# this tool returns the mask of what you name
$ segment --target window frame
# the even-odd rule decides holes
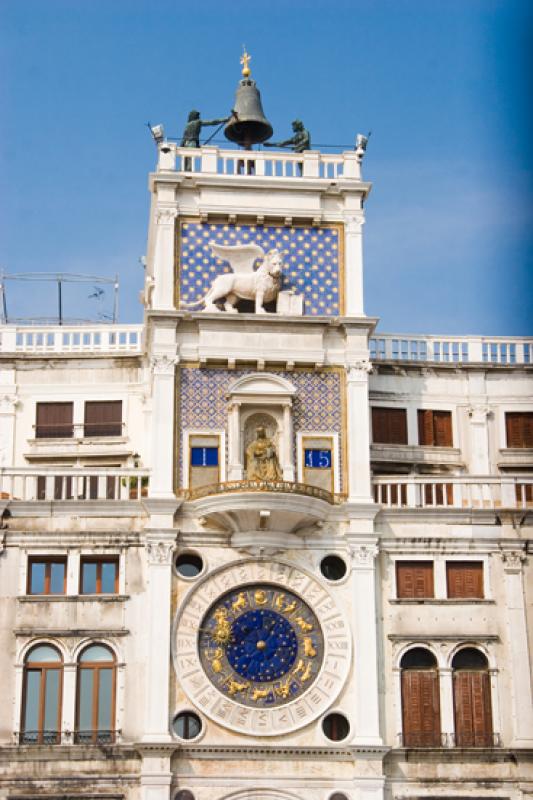
[[[370,415],[371,443],[373,444],[391,446],[407,446],[409,443],[409,429],[408,410],[406,406],[392,406],[372,405],[370,408]],[[374,419],[374,414],[379,411],[380,412],[402,412],[403,421],[402,422],[405,432],[404,440],[400,441],[380,441],[376,439]],[[387,429],[390,431],[391,427],[391,421],[387,420]],[[392,435],[389,439],[393,439]]]
[[[35,408],[35,424],[34,431],[35,439],[42,439],[46,440],[55,439],[70,439],[74,438],[74,401],[54,401],[44,400],[42,401],[36,401]],[[50,407],[54,406],[56,407],[61,406],[70,410],[70,421],[66,423],[44,424],[46,428],[52,429],[65,426],[65,433],[48,435],[39,433],[44,423],[39,423],[39,409],[45,406]]]
[[[108,729],[99,728],[97,724],[98,720],[99,704],[100,671],[104,669],[111,669],[112,675],[110,728],[108,732],[110,733],[109,743],[113,743],[116,738],[116,723],[117,711],[116,707],[117,687],[117,675],[118,675],[116,654],[108,645],[101,642],[92,642],[79,652],[76,664],[75,724],[74,729],[75,739],[84,744],[89,743],[94,744],[98,743],[98,734]],[[84,737],[82,741],[79,737],[82,732],[79,727],[81,699],[81,674],[82,670],[93,671],[91,706],[91,719],[90,740]],[[104,647],[109,653],[110,661],[81,661],[84,652],[95,646]]]
[[[120,570],[120,556],[116,554],[108,556],[92,555],[81,554],[79,562],[79,595],[88,596],[86,595],[98,596],[96,595],[111,596],[118,595],[120,582],[119,580]],[[114,592],[104,592],[101,590],[102,576],[102,565],[106,563],[114,563],[116,568],[115,573]],[[97,564],[96,575],[96,592],[83,591],[84,580],[83,575],[83,569],[85,564]]]
[[[484,559],[445,559],[445,566],[446,588],[446,598],[456,600],[482,600],[486,599],[486,588],[485,573],[486,565]],[[475,564],[481,572],[480,579],[481,594],[477,595],[453,595],[450,591],[450,570],[457,567],[474,569]]]
[[[454,443],[453,418],[453,413],[451,409],[426,408],[417,408],[417,425],[418,445],[422,447],[435,447],[454,448]],[[439,415],[446,418],[449,429],[449,443],[443,444],[436,441],[438,430],[437,420],[439,419]],[[423,441],[425,428],[424,415],[431,414],[432,442]]]
[[[189,490],[191,487],[191,480],[192,460],[191,455],[192,445],[191,443],[194,437],[205,437],[218,438],[218,482],[223,484],[226,480],[226,432],[222,429],[209,430],[192,428],[183,430],[183,450],[182,448],[183,460],[182,477],[181,482],[184,489]]]
[[[522,450],[529,449],[533,449],[533,442],[516,446],[509,443],[509,423],[511,417],[526,417],[532,420],[531,424],[533,427],[533,410],[530,408],[503,410],[503,438],[504,440],[503,449]],[[524,441],[526,440],[525,431],[523,431],[524,437]],[[524,419],[523,427],[525,428],[526,424]]]
[[[99,438],[120,437],[123,435],[124,423],[123,419],[124,415],[124,404],[122,399],[110,399],[106,400],[84,400],[83,411],[83,438]],[[120,406],[120,422],[87,422],[87,411],[89,407],[95,407],[98,406]],[[116,426],[115,430],[104,432],[101,429],[96,432],[90,432],[87,428],[91,426],[98,428],[102,428]]]
[[[20,741],[25,744],[51,744],[51,742],[44,742],[44,724],[46,709],[46,692],[47,672],[55,670],[59,672],[57,700],[56,739],[55,744],[60,743],[62,730],[62,713],[64,670],[64,663],[62,653],[53,645],[48,642],[40,642],[33,645],[24,657],[23,667],[22,696],[20,720]],[[40,674],[39,681],[38,726],[36,731],[37,739],[34,743],[23,740],[27,732],[25,724],[27,705],[28,674],[38,670]],[[40,646],[47,646],[58,653],[58,661],[53,662],[47,661],[41,662],[28,660],[35,649]]]
[[[66,555],[49,555],[41,556],[37,554],[33,555],[28,555],[27,560],[26,583],[26,594],[34,597],[43,596],[48,596],[52,597],[65,595],[67,590],[67,580],[68,558]],[[45,589],[43,592],[31,592],[32,572],[33,564],[45,563]],[[52,564],[60,564],[64,565],[63,588],[63,592],[50,592],[51,574],[51,568]],[[48,585],[48,592],[46,590]]]
[[[436,600],[435,589],[435,559],[430,558],[410,559],[399,558],[394,561],[396,599],[401,600],[421,601],[426,600]],[[414,569],[417,565],[431,565],[431,594],[422,596],[420,595],[406,595],[400,594],[400,586],[399,573],[402,568],[407,568],[407,565]]]
[[[411,649],[419,649],[416,645],[407,649],[403,654],[399,664],[400,694],[402,742],[403,747],[441,747],[442,741],[441,679],[438,661],[433,652],[421,644],[420,649],[425,650],[430,653],[434,661],[433,666],[416,666],[402,667],[401,662]],[[423,696],[423,687],[421,682],[424,680],[431,685],[434,715],[432,731],[416,731],[410,728],[408,723],[412,702],[411,698],[412,686],[408,685],[411,681],[411,676],[418,675],[419,683],[417,688],[420,700]],[[423,703],[420,703],[420,719],[424,716],[422,710]]]

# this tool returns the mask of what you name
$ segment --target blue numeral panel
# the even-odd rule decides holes
[[[194,467],[209,467],[218,466],[218,447],[191,447],[191,465]]]
[[[305,467],[310,468],[314,468],[331,469],[332,463],[331,450],[305,449]]]

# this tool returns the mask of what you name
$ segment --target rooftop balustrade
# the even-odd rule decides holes
[[[81,353],[88,354],[105,353],[116,354],[120,353],[129,354],[141,353],[143,325],[118,325],[101,323],[103,324],[62,326],[56,325],[1,325],[0,330],[0,353],[21,353],[30,355],[45,354],[64,354]]]
[[[372,361],[398,361],[465,364],[470,363],[484,363],[508,365],[516,364],[521,365],[533,364],[533,338],[503,337],[467,337],[427,335],[378,334],[370,339],[370,356]]]
[[[414,508],[467,509],[533,509],[533,479],[518,475],[504,476],[432,476],[422,477],[408,476],[402,477],[382,476],[373,478],[374,500],[386,509]]]
[[[284,151],[253,151],[222,149],[217,147],[183,148],[172,142],[163,142],[159,149],[158,171],[173,171],[185,174],[196,174],[230,176],[246,176],[267,177],[273,179],[287,179],[308,178],[329,180],[344,179],[362,181],[360,155],[354,151],[348,151],[338,154],[326,154],[312,150],[301,153],[295,153]]]

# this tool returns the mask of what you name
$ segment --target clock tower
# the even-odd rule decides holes
[[[152,196],[144,298],[152,378],[153,464],[149,501],[147,637],[151,656],[147,686],[142,786],[147,799],[168,800],[169,784],[176,800],[205,800],[216,797],[380,800],[383,792],[375,586],[376,537],[373,522],[376,511],[370,488],[368,404],[369,336],[377,322],[364,314],[362,240],[365,202],[371,187],[361,176],[362,148],[330,156],[312,149],[227,150],[213,146],[185,147],[161,140],[156,171],[149,177]],[[247,73],[237,92],[257,90]]]

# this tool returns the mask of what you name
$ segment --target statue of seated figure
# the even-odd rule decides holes
[[[282,480],[282,475],[274,443],[268,438],[264,427],[258,427],[256,430],[256,439],[247,446],[246,453],[246,476],[248,480],[273,481]]]

